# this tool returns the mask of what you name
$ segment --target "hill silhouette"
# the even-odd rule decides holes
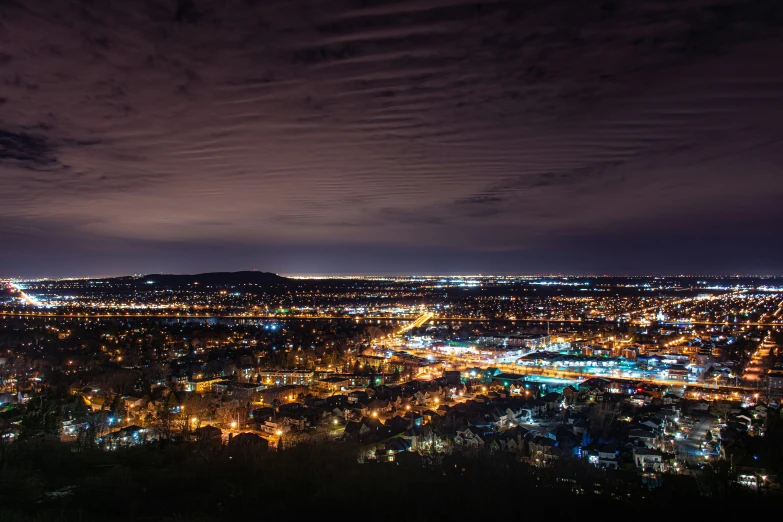
[[[137,281],[139,285],[147,286],[152,285],[164,288],[182,288],[195,286],[221,288],[241,286],[256,286],[272,288],[287,287],[294,281],[273,273],[256,271],[240,271],[238,272],[212,272],[196,274],[149,274],[138,278],[122,277],[113,279],[113,281],[128,283],[129,278]]]

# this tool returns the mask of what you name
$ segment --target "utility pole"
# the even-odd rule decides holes
[[[551,347],[550,326],[551,320],[547,318],[546,325],[547,325],[546,342],[545,351],[549,351]]]

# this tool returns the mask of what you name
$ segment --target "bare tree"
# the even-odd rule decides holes
[[[732,407],[731,403],[727,402],[715,402],[711,407],[712,413],[719,417],[722,421],[726,421],[731,411]]]
[[[178,405],[176,394],[171,391],[165,393],[160,402],[158,408],[155,412],[152,420],[152,424],[157,430],[161,438],[165,440],[169,440],[178,423],[177,418],[179,414],[175,412]]]
[[[597,433],[604,437],[610,434],[612,424],[620,412],[620,408],[619,405],[611,402],[601,402],[593,405],[590,411],[590,423],[594,433]]]
[[[366,330],[368,337],[370,343],[374,344],[385,336],[383,329],[377,326],[369,325]]]
[[[198,428],[209,419],[206,419],[211,416],[212,406],[210,398],[208,396],[197,393],[188,393],[185,397],[180,406],[181,415],[180,416],[180,427],[182,431],[186,431]]]

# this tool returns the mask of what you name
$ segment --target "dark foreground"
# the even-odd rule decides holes
[[[686,514],[704,516],[762,512],[781,502],[779,497],[768,492],[752,492],[734,487],[717,472],[700,477],[666,475],[660,488],[648,489],[634,473],[617,472],[608,474],[576,462],[563,461],[548,469],[535,469],[506,457],[446,457],[434,463],[406,453],[395,463],[357,464],[357,447],[346,445],[305,447],[279,453],[243,449],[240,453],[223,447],[188,444],[142,447],[110,452],[95,451],[75,453],[66,445],[14,444],[2,446],[0,480],[0,520],[7,522],[35,521],[270,520],[368,520],[521,519],[537,516],[573,521],[620,516],[624,519],[682,519]]]

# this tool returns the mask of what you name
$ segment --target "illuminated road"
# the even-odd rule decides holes
[[[599,319],[588,319],[584,320],[580,318],[575,319],[555,318],[550,319],[546,318],[490,318],[468,317],[442,317],[440,316],[434,319],[439,322],[525,322],[552,323],[583,323],[587,324],[601,322],[613,323],[614,321],[603,320]],[[673,325],[736,326],[783,326],[783,321],[777,322],[728,322],[730,321],[719,322],[685,320],[681,321],[663,321],[658,324]],[[625,324],[639,324],[639,321],[633,320],[627,320]]]
[[[216,314],[207,315],[164,313],[65,313],[0,311],[0,317],[64,318],[126,318],[130,317],[147,318],[186,319],[239,319],[280,321],[291,320],[341,320],[370,321],[374,320],[381,321],[409,321],[414,320],[398,329],[395,335],[400,336],[406,332],[424,325],[433,318],[434,314],[428,312],[416,317],[382,316],[365,316],[343,315],[326,316],[320,315],[286,315],[282,316],[264,315]],[[40,307],[40,302],[31,299],[30,303]]]
[[[192,314],[170,313],[123,313],[119,312],[109,313],[87,313],[83,312],[73,313],[38,312],[21,312],[4,310],[0,312],[0,317],[29,317],[52,318],[129,318],[127,317],[178,319],[238,319],[261,320],[276,320],[280,321],[291,320],[350,320],[361,321],[365,320],[392,321],[411,321],[413,317],[387,316],[370,316],[336,315],[329,316],[319,315],[282,315],[278,316],[270,315],[219,314]]]
[[[411,323],[405,325],[398,330],[394,335],[400,336],[407,332],[411,330],[422,326],[431,320],[434,316],[434,314],[430,312],[426,312],[417,318]]]
[[[36,307],[41,306],[40,301],[30,296],[26,293],[17,285],[9,281],[4,283],[10,292],[20,298],[29,305]]]
[[[182,313],[148,312],[139,313],[125,312],[96,313],[80,312],[63,313],[53,312],[36,312],[1,310],[0,316],[59,318],[125,318],[129,317],[178,319],[211,319],[215,318],[234,319],[265,320],[345,320],[412,321],[412,316],[402,316],[308,315],[304,314],[274,315],[240,314],[233,313],[227,314],[186,314]],[[409,325],[402,333],[431,321],[444,322],[512,322],[555,323],[583,323],[588,324],[599,321],[575,319],[518,318],[512,319],[498,318],[450,317],[434,316],[431,312],[416,318],[424,322],[414,325]],[[727,322],[685,321],[667,321],[660,324],[673,325],[742,326],[763,326],[768,327],[783,326],[783,321],[777,322]],[[40,302],[22,292],[20,297],[33,306],[41,306]],[[634,324],[634,320],[627,323]]]
[[[780,317],[783,312],[783,301],[781,301],[781,302],[776,310],[772,315],[774,317]]]
[[[693,428],[689,434],[687,439],[677,441],[677,445],[680,452],[690,458],[701,456],[701,443],[705,436],[707,431],[711,428],[715,421],[714,417],[707,415],[705,415],[698,418],[698,422]]]
[[[634,310],[628,313],[632,316],[635,315],[643,315],[650,312],[658,310],[660,307],[660,303],[655,305],[646,307]],[[667,306],[671,306],[688,302],[695,300],[692,296],[687,298],[684,298],[674,301],[666,303]]]
[[[695,321],[688,320],[686,321],[664,321],[659,324],[672,325],[679,325],[686,326],[684,325],[715,326],[783,326],[783,322],[731,322],[727,321],[723,322]]]

